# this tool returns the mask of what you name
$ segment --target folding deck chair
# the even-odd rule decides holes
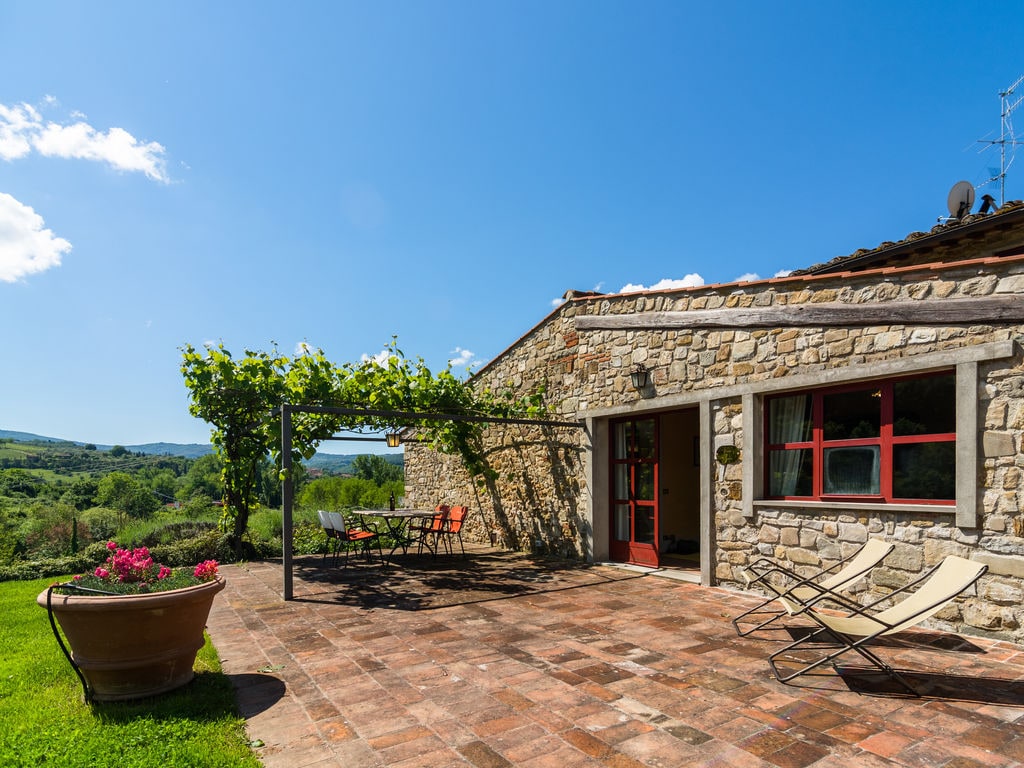
[[[339,543],[340,533],[335,529],[327,511],[322,510],[318,510],[318,517],[323,530],[327,539],[327,546],[324,552],[323,559],[326,559],[329,550],[332,555],[332,558],[336,560]]]
[[[731,619],[738,636],[745,636],[763,628],[785,615],[795,616],[805,610],[807,606],[826,598],[833,592],[849,587],[880,562],[894,549],[895,544],[878,539],[870,539],[856,553],[811,577],[804,577],[767,559],[760,559],[749,565],[743,573],[747,588],[764,587],[772,593],[765,601]],[[740,627],[741,621],[750,615],[769,614],[769,618],[745,630]],[[768,579],[772,576],[781,576],[786,586],[779,586]],[[767,606],[777,601],[784,610],[768,610]]]
[[[902,631],[925,621],[980,579],[987,570],[987,565],[956,556],[949,555],[938,565],[905,586],[865,606],[861,606],[838,595],[829,594],[829,609],[838,604],[846,615],[808,605],[803,612],[819,625],[818,629],[769,656],[769,664],[776,678],[785,683],[837,658],[849,651],[854,651],[875,667],[903,686],[914,696],[920,695],[898,672],[866,647],[873,639]],[[804,645],[828,638],[837,640],[840,647],[808,664],[803,660],[790,660],[804,665],[794,672],[782,673],[778,661]],[[875,607],[902,593],[910,594],[897,603],[876,613],[872,612]]]
[[[349,554],[349,544],[357,544],[369,563],[372,559],[372,546],[376,545],[383,566],[384,562],[379,533],[375,530],[371,530],[369,525],[364,524],[360,526],[349,525],[340,512],[327,512],[328,517],[335,531],[334,563],[337,562],[339,551],[345,550],[344,566],[348,566]]]

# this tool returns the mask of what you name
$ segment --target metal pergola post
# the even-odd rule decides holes
[[[292,457],[291,452],[292,440],[291,407],[284,404],[281,409],[282,461],[283,482],[282,487],[283,524],[282,533],[282,544],[284,579],[283,592],[284,600],[288,601],[293,599],[293,533],[292,526],[294,491],[294,479],[292,473]]]

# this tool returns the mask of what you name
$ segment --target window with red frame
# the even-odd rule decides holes
[[[950,372],[790,393],[767,398],[765,414],[765,487],[769,498],[823,500],[850,499],[860,501],[955,504],[956,418],[955,374]]]

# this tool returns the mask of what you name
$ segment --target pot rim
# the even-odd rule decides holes
[[[213,580],[195,585],[169,590],[139,594],[117,595],[52,594],[50,598],[51,607],[55,610],[62,609],[89,610],[111,610],[117,608],[143,608],[195,597],[200,599],[208,593],[216,594],[226,587],[225,578],[218,574]],[[36,603],[43,607],[47,608],[47,599],[48,587],[37,596]]]

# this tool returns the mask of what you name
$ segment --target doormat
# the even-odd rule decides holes
[[[699,553],[681,554],[669,553],[659,555],[660,562],[663,566],[670,567],[692,568],[700,565],[701,558]]]

